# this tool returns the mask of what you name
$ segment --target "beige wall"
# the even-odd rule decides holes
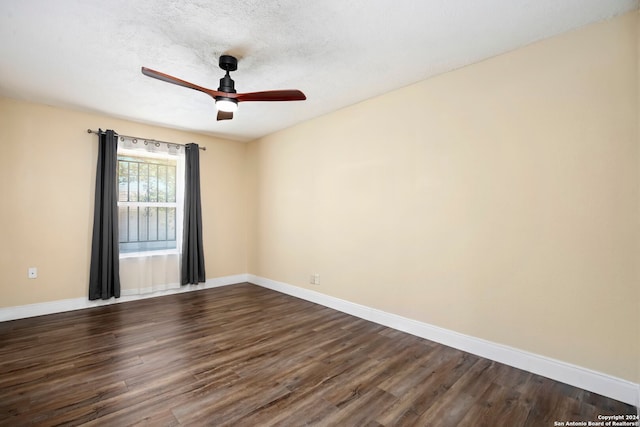
[[[638,15],[634,13],[535,44],[501,56],[433,78],[294,127],[250,143],[248,152],[251,204],[249,272],[470,335],[639,382],[639,251],[640,227],[638,109]],[[321,286],[308,285],[311,273],[320,273]]]
[[[245,175],[246,145],[201,135],[134,123],[108,117],[0,98],[0,193],[3,207],[0,212],[0,307],[13,306],[71,298],[83,297],[87,294],[97,150],[97,137],[86,132],[87,128],[112,128],[120,133],[182,143],[195,142],[208,148],[201,155],[201,171],[204,224],[204,239],[207,277],[212,278],[247,272],[246,218],[246,179]],[[39,279],[27,280],[27,268],[34,266],[39,270]]]

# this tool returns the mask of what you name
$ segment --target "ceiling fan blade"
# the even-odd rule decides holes
[[[233,112],[229,112],[221,111],[219,110],[217,114],[217,119],[218,121],[223,120],[229,120],[233,118]]]
[[[239,102],[248,101],[293,101],[306,100],[304,93],[299,90],[273,90],[269,91],[246,93],[240,93],[235,97]]]
[[[223,96],[228,95],[223,92],[218,91],[202,87],[197,85],[167,74],[154,70],[142,66],[141,70],[142,74],[159,80],[195,90],[200,91],[209,95],[215,98],[217,96]]]

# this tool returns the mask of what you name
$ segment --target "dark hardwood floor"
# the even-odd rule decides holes
[[[636,409],[626,404],[347,315],[343,313],[249,284],[231,286],[0,323],[0,426],[107,425],[266,426],[270,425],[375,426],[553,426],[555,421],[596,421],[598,415],[636,414]]]

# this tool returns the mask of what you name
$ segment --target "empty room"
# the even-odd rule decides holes
[[[640,405],[640,16],[638,0],[329,1],[92,1],[0,0],[0,385],[0,426],[106,425],[195,426],[639,426]]]

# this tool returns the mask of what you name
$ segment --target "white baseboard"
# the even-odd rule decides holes
[[[636,406],[640,406],[640,385],[632,382],[558,360],[459,333],[449,330],[330,296],[315,291],[248,274],[248,282],[315,303],[367,320],[405,332],[492,360],[596,393]]]
[[[240,283],[248,281],[248,274],[235,275],[209,279],[204,284],[180,286],[179,284],[167,285],[164,290],[145,293],[136,293],[129,290],[122,290],[120,298],[114,298],[107,300],[90,300],[86,297],[67,299],[12,307],[0,308],[0,322],[43,315],[113,304],[155,297],[223,286]]]

